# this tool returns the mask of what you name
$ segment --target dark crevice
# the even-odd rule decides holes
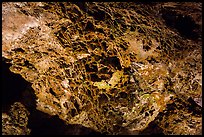
[[[22,101],[22,98],[23,90],[24,92],[29,84],[29,82],[28,82],[21,77],[21,75],[13,73],[9,70],[9,67],[12,65],[2,60],[2,93],[2,110],[3,112],[7,112],[10,107],[13,103],[18,101]]]
[[[164,135],[163,130],[164,129],[162,129],[154,122],[150,122],[150,123],[147,128],[140,132],[139,135]]]
[[[164,9],[160,12],[162,12],[162,17],[165,21],[166,25],[173,29],[177,30],[182,36],[189,39],[196,40],[200,37],[200,33],[202,33],[198,30],[200,29],[198,23],[197,25],[195,21],[193,21],[193,20],[190,16],[179,14],[178,13],[174,11],[169,9],[167,10],[168,9]]]
[[[84,127],[80,125],[66,125],[63,120],[59,119],[59,117],[57,116],[50,116],[47,114],[37,110],[33,110],[30,115],[29,120],[28,128],[32,129],[31,130],[31,135],[92,135],[90,134],[97,135],[97,134],[99,135],[100,133],[94,131],[88,128]]]

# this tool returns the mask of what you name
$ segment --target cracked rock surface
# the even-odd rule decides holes
[[[68,125],[78,124],[104,134],[144,134],[145,130],[149,130],[151,124],[156,124],[162,134],[201,134],[202,126],[202,117],[201,113],[202,103],[202,43],[201,30],[202,26],[201,17],[201,3],[132,3],[120,2],[116,3],[112,2],[105,3],[101,2],[86,2],[82,3],[58,2],[55,3],[31,2],[16,3],[2,2],[2,56],[6,63],[11,64],[10,71],[21,75],[24,79],[30,83],[36,98],[36,109],[45,113],[51,116],[56,116]],[[187,7],[191,8],[191,13],[187,12]]]

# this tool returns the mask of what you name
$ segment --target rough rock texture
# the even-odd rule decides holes
[[[19,102],[15,102],[11,107],[10,112],[8,114],[4,113],[2,115],[2,135],[29,135],[30,133],[30,129],[27,127],[28,123],[28,119],[29,113],[26,109],[24,105],[23,105]]]
[[[200,3],[162,3],[111,3],[96,3],[51,3],[36,3],[26,2],[24,3],[3,3],[2,14],[2,55],[6,62],[13,64],[9,69],[15,73],[19,74],[26,80],[31,83],[37,98],[37,109],[52,116],[56,115],[68,124],[78,124],[95,130],[105,134],[138,134],[146,128],[151,122],[156,120],[158,125],[164,130],[164,134],[201,134],[201,115],[202,81],[201,28],[202,26],[200,13],[201,9]],[[178,9],[181,5],[186,6],[190,6],[192,10],[191,14],[185,12],[190,8]],[[186,33],[180,24],[185,22],[187,27],[191,26]],[[164,112],[172,111],[167,107],[170,105],[176,110],[170,115]],[[180,104],[178,100],[184,104],[183,110],[179,110],[177,106]],[[174,121],[175,117],[181,120],[180,124]],[[180,129],[179,132],[175,130],[175,126]],[[195,126],[190,125],[193,120]],[[196,110],[197,114],[191,114]],[[185,122],[185,128],[181,126]],[[170,124],[164,126],[165,122]],[[170,9],[172,12],[165,12]],[[188,109],[194,105],[193,109]]]

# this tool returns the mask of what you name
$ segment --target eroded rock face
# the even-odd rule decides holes
[[[167,104],[172,104],[177,98],[181,98],[186,102],[190,96],[192,99],[201,97],[202,75],[201,45],[189,39],[185,39],[178,34],[167,27],[154,9],[155,4],[149,4],[147,5],[132,3],[38,3],[3,3],[2,16],[2,39],[3,43],[2,52],[2,56],[7,59],[13,65],[9,68],[13,72],[19,74],[25,79],[32,84],[37,100],[37,109],[51,115],[56,115],[68,124],[79,124],[103,133],[112,134],[123,134],[124,129],[136,134],[146,128],[150,122],[154,121],[157,116],[167,108]],[[166,128],[161,123],[161,128]],[[200,124],[195,128],[201,128]],[[171,130],[172,134],[177,133]],[[193,134],[199,134],[197,131]]]

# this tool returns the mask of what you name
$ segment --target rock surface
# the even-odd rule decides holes
[[[24,105],[23,106],[20,102],[16,102],[11,106],[10,111],[8,114],[4,113],[2,115],[2,135],[29,135],[30,133],[30,129],[27,127],[28,123],[28,119],[29,113],[26,109]]]
[[[195,100],[201,98],[202,86],[202,48],[201,29],[202,25],[201,20],[201,4],[188,3],[149,3],[145,4],[139,3],[111,3],[113,2],[105,3],[101,2],[69,3],[62,2],[52,3],[31,2],[17,3],[9,3],[3,2],[2,7],[2,57],[12,64],[10,70],[15,73],[20,75],[26,80],[31,83],[36,97],[36,109],[46,113],[52,116],[57,116],[68,124],[78,124],[83,126],[105,134],[137,134],[147,128],[151,122],[156,121],[165,134],[199,134],[202,127],[201,120],[201,109],[202,105],[197,105],[194,101],[190,102],[189,99]],[[192,14],[186,12],[188,8],[178,9],[178,5],[191,7]],[[168,107],[169,105],[174,107],[175,110],[170,117],[165,112],[171,111]],[[191,26],[187,32],[183,30],[181,24],[185,22],[187,27]],[[182,121],[177,124],[173,122],[175,117],[179,117]],[[177,108],[181,103],[184,107],[182,111]],[[185,122],[185,128],[178,125]],[[176,131],[174,125],[182,130]],[[186,111],[194,105],[196,107],[188,111]],[[191,126],[191,120],[195,121],[193,126]],[[166,11],[172,11],[172,16]],[[167,24],[172,21],[174,24]],[[164,125],[165,121],[169,126]],[[182,116],[185,111],[185,117]]]

